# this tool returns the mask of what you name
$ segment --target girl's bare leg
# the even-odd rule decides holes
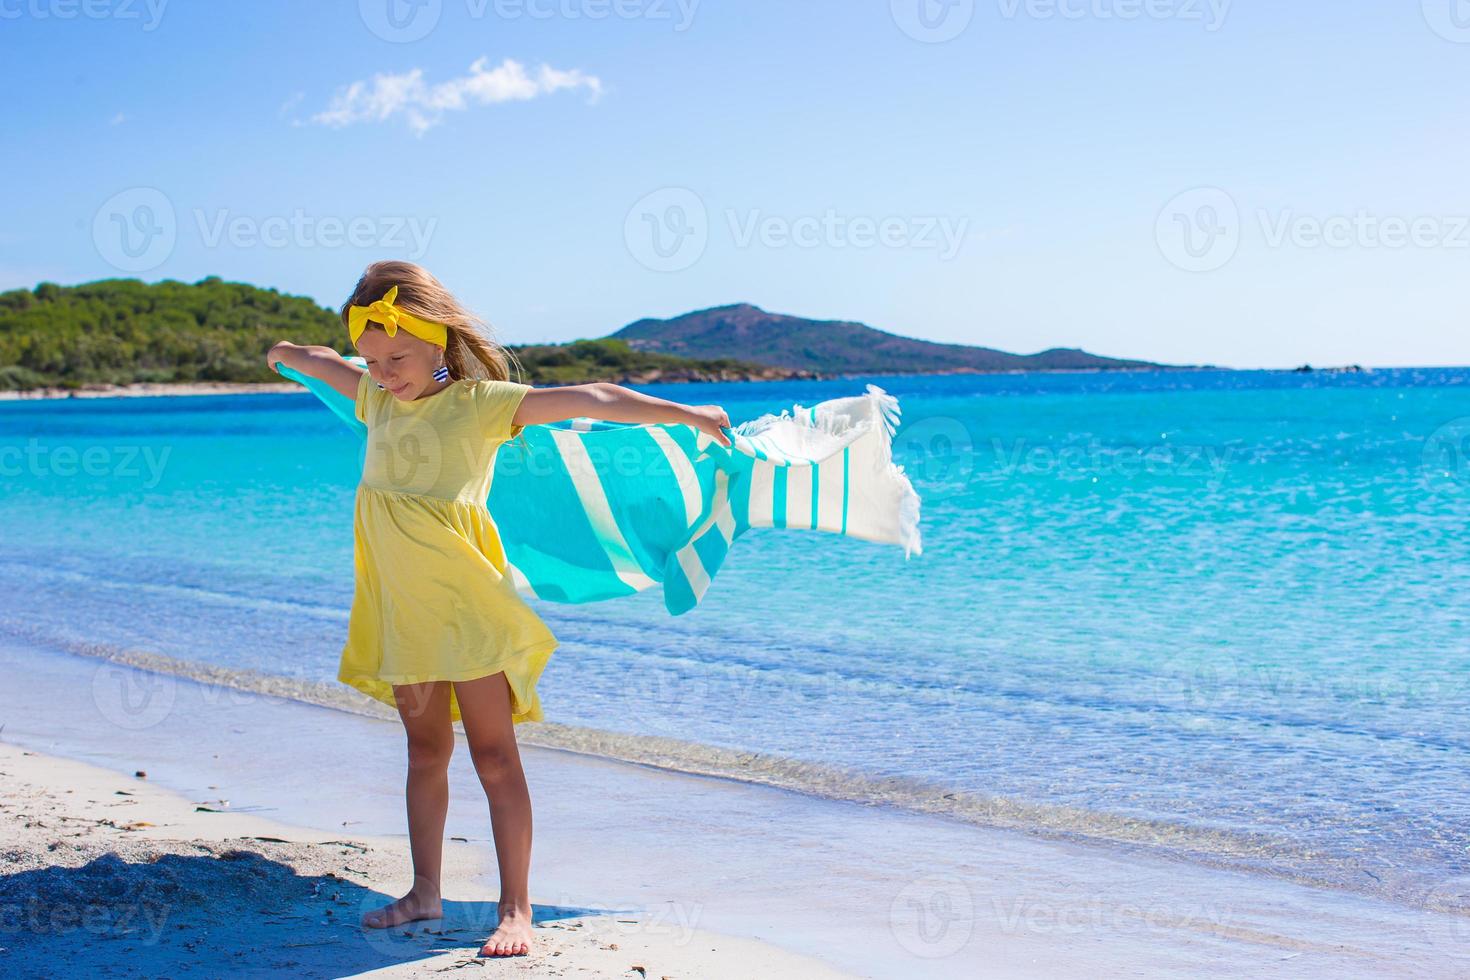
[[[454,686],[474,766],[488,798],[501,887],[498,926],[481,949],[482,956],[528,954],[533,940],[531,907],[528,882],[532,836],[532,809],[513,727],[510,690],[503,671]]]
[[[409,893],[394,903],[363,915],[362,924],[374,928],[384,928],[405,922],[442,917],[441,880],[443,842],[448,803],[448,766],[455,744],[449,709],[450,682],[441,681],[412,685],[394,685],[395,699],[407,734],[408,768],[406,795],[410,843],[415,881]]]

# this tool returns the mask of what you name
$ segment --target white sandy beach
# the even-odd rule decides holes
[[[360,928],[357,917],[402,886],[408,859],[404,840],[324,834],[229,810],[224,800],[193,801],[142,779],[0,743],[0,859],[0,963],[6,977],[70,975],[169,976],[278,971],[284,975],[420,977],[485,965],[516,975],[638,977],[836,977],[845,975],[819,962],[760,942],[703,932],[664,914],[579,910],[537,898],[537,947],[530,955],[486,961],[476,951],[495,924],[495,896],[479,873],[485,856],[479,845],[450,840],[445,855],[447,906],[445,919],[383,931]]]

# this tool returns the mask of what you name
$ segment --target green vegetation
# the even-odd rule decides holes
[[[67,287],[45,282],[33,289],[0,293],[0,391],[44,387],[79,388],[86,384],[179,383],[203,381],[278,382],[282,378],[265,365],[265,354],[277,340],[327,346],[349,355],[353,349],[336,314],[308,299],[210,276],[193,285],[170,280],[149,284],[133,279],[114,279]],[[633,350],[624,340],[581,340],[565,345],[529,345],[509,348],[523,366],[527,383],[570,383],[627,378],[768,375],[770,369],[725,358],[694,359]]]
[[[75,388],[91,383],[230,381],[280,381],[280,376],[266,366],[264,356],[272,344],[284,338],[298,343],[336,346],[346,339],[337,316],[308,299],[210,277],[192,285],[170,280],[152,284],[127,279],[107,280],[69,287],[44,282],[33,289],[0,293],[0,389],[27,389],[45,386]]]
[[[687,376],[764,376],[772,372],[760,365],[728,358],[691,359],[672,355],[634,350],[626,341],[605,338],[577,341],[560,345],[527,345],[510,347],[529,378],[537,383],[566,384],[658,374],[666,380]]]

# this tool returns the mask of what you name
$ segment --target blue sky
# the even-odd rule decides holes
[[[339,304],[367,261],[394,256],[422,262],[514,343],[605,335],[634,319],[741,301],[808,317],[858,320],[899,334],[1027,352],[1060,345],[1162,361],[1240,366],[1470,364],[1465,295],[1470,276],[1470,144],[1462,97],[1470,80],[1470,6],[1459,0],[801,0],[374,0],[214,2],[195,0],[0,0],[0,49],[10,135],[0,243],[0,288],[131,275],[151,281],[221,275]]]

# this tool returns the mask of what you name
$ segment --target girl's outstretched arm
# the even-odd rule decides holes
[[[298,345],[285,341],[280,341],[271,348],[267,355],[267,362],[272,370],[278,370],[277,363],[283,363],[294,370],[326,382],[335,390],[351,399],[356,399],[359,380],[364,372],[362,368],[348,362],[336,351],[329,347],[309,345]]]
[[[728,448],[733,443],[720,429],[729,427],[729,416],[718,404],[689,405],[648,395],[610,382],[594,382],[585,384],[546,388],[534,388],[524,394],[513,419],[513,425],[541,424],[579,417],[588,417],[607,421],[641,423],[680,423],[690,425],[710,435],[721,445]]]

